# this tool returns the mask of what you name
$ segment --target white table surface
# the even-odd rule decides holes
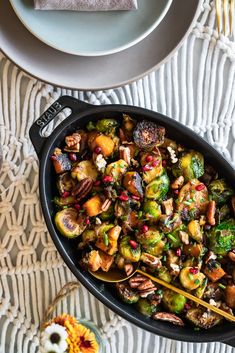
[[[94,104],[120,103],[137,105],[158,111],[184,123],[206,139],[226,157],[235,166],[235,68],[234,59],[235,55],[234,42],[224,38],[216,39],[216,33],[213,29],[214,24],[213,9],[209,0],[206,0],[200,17],[193,31],[180,50],[173,58],[156,72],[128,86],[112,90],[95,92],[82,92],[66,90],[40,82],[24,73],[0,53],[0,140],[3,146],[4,163],[0,178],[0,353],[19,353],[38,352],[38,327],[44,311],[52,299],[63,285],[74,278],[63,262],[51,241],[41,213],[38,195],[38,161],[28,137],[28,130],[34,120],[57,98],[63,94],[69,94]],[[132,325],[117,316],[107,309],[82,287],[78,292],[58,306],[58,312],[68,312],[91,319],[101,327],[107,339],[105,343],[106,353],[178,353],[195,352],[212,353],[235,353],[235,349],[223,344],[214,343],[206,344],[183,343],[155,336]]]

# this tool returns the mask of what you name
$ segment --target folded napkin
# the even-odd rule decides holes
[[[119,10],[132,10],[138,8],[137,0],[34,0],[35,9],[46,10],[66,10],[89,11],[98,11]]]

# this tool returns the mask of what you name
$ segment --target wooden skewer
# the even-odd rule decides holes
[[[235,316],[232,315],[208,303],[198,298],[193,295],[178,288],[172,285],[153,276],[145,272],[138,269],[137,268],[136,272],[140,273],[140,274],[149,278],[153,281],[161,285],[162,286],[172,290],[173,291],[184,296],[185,297],[193,301],[222,316],[231,321],[235,322]]]

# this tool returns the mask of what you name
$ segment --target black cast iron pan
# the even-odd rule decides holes
[[[55,176],[50,157],[55,147],[60,146],[63,142],[65,137],[76,129],[84,127],[90,120],[94,121],[106,117],[121,119],[123,113],[129,114],[137,120],[141,120],[146,119],[154,121],[166,127],[167,135],[189,147],[193,148],[202,152],[205,157],[228,181],[235,189],[235,172],[228,162],[206,142],[192,131],[174,120],[155,112],[138,107],[119,105],[112,105],[94,106],[68,96],[62,96],[34,123],[30,129],[30,137],[39,158],[40,164],[40,196],[42,209],[47,226],[56,247],[67,265],[80,282],[97,298],[112,310],[127,320],[140,327],[158,335],[177,340],[192,342],[205,342],[220,341],[231,345],[235,347],[235,325],[225,321],[223,325],[215,327],[207,331],[202,330],[198,332],[194,331],[192,327],[188,326],[181,328],[173,326],[167,323],[152,320],[141,315],[135,308],[120,301],[116,295],[116,291],[108,284],[104,284],[97,280],[88,273],[81,270],[78,265],[78,261],[75,243],[76,240],[70,240],[61,236],[56,229],[53,222],[53,218],[54,210],[52,200],[56,193],[55,180]],[[41,137],[43,128],[65,108],[70,108],[72,112],[70,116],[63,121],[52,133],[48,138]]]

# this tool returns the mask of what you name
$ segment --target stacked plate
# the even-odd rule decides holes
[[[0,0],[1,5],[0,18],[0,47],[7,56],[25,71],[42,80],[59,86],[85,90],[93,90],[109,88],[126,84],[139,78],[154,69],[176,50],[194,23],[199,8],[200,0],[185,1],[181,0],[138,0],[139,9],[131,11],[83,12],[67,11],[46,11],[34,10],[33,0]]]

